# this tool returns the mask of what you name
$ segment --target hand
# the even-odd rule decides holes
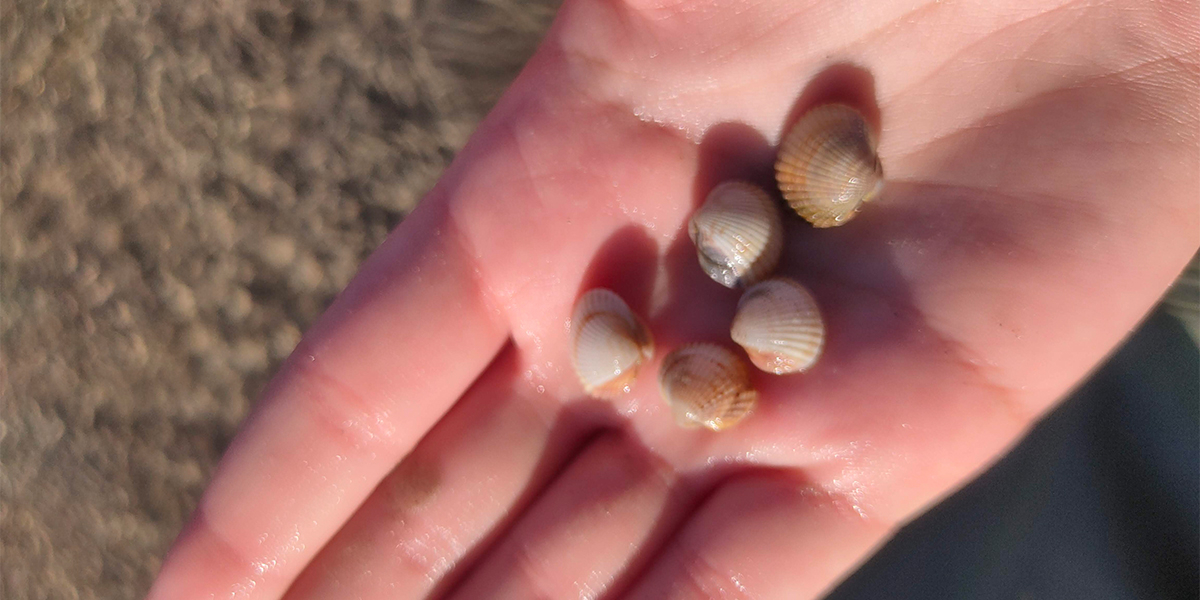
[[[1120,341],[1153,304],[1200,244],[1197,14],[1186,2],[931,2],[567,0],[544,44],[433,191],[372,257],[286,363],[229,450],[151,593],[153,598],[418,598],[450,592],[454,598],[815,597],[829,588],[902,523],[986,466]],[[756,414],[720,434],[677,428],[656,390],[657,362],[674,347],[690,341],[727,341],[737,295],[702,275],[684,227],[689,214],[712,185],[729,176],[769,182],[773,146],[794,113],[837,93],[877,106],[888,189],[847,226],[818,232],[792,216],[782,270],[810,286],[823,308],[829,335],[825,355],[810,373],[788,377],[754,374],[762,396]],[[586,399],[569,364],[567,322],[576,296],[597,284],[615,288],[651,324],[659,349],[629,396],[610,403]]]

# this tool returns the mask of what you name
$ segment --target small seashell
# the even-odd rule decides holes
[[[828,104],[812,109],[796,123],[782,140],[776,164],[776,179],[785,201],[802,217],[818,228],[842,225],[854,217],[861,204],[874,198],[881,192],[884,182],[883,170],[876,151],[876,140],[864,118],[856,109],[843,104]]]
[[[702,269],[714,280],[727,287],[744,287],[767,277],[778,264],[783,245],[782,221],[774,202],[765,190],[747,182],[727,181],[715,187],[689,222],[689,235],[695,244]]]
[[[749,371],[743,360],[726,348],[708,343],[694,343],[680,347],[664,359],[659,371],[659,385],[661,394],[671,407],[676,423],[687,428],[702,426],[717,431],[733,426],[751,412],[759,396],[750,383]]]
[[[654,347],[652,336],[647,328],[618,295],[608,289],[598,288],[588,291],[580,297],[573,312],[571,324],[571,348],[573,365],[586,393],[599,397],[612,397],[629,391],[642,363],[653,355]]]
[[[774,278],[762,282],[748,289],[740,299],[731,330],[731,338],[746,350],[751,361],[760,369],[777,374],[803,372],[815,363],[823,350],[825,330],[819,308],[813,296],[804,286],[789,278]]]

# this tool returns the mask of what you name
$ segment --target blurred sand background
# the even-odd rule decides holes
[[[556,0],[229,0],[203,3],[184,0],[4,0],[2,21],[0,270],[4,355],[0,442],[0,528],[3,538],[0,595],[7,599],[135,598],[144,594],[163,554],[190,512],[222,451],[258,391],[304,330],[436,179],[534,49],[557,4]]]
[[[137,598],[143,594],[247,408],[267,378],[361,262],[431,186],[535,46],[558,2],[552,0],[354,0],[189,2],[185,0],[5,0],[0,28],[0,160],[0,271],[3,348],[0,411],[0,595],[9,599]],[[1184,292],[1183,313],[1194,315],[1194,284]]]

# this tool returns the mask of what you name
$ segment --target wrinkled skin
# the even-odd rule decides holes
[[[544,44],[433,191],[377,251],[283,367],[230,448],[152,590],[152,598],[609,598],[815,598],[835,584],[901,525],[992,462],[1135,327],[1200,244],[1197,10],[1184,1],[944,2],[805,0],[567,0]],[[772,147],[797,111],[834,96],[877,107],[888,188],[846,227],[817,231],[791,217],[781,270],[808,284],[822,305],[829,333],[825,355],[809,374],[781,377],[755,373],[762,398],[757,413],[722,433],[677,428],[655,389],[656,366],[668,350],[690,340],[725,341],[737,297],[702,274],[685,230],[688,214],[716,181],[733,176],[769,183]],[[611,286],[648,319],[659,349],[629,395],[611,402],[586,399],[569,366],[567,323],[575,297],[595,284]]]

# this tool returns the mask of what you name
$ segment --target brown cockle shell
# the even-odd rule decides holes
[[[757,401],[758,394],[751,384],[748,368],[742,359],[726,348],[710,343],[694,343],[680,347],[664,358],[659,374],[659,385],[661,394],[671,407],[676,423],[686,428],[704,427],[717,431],[733,426],[751,412]]]
[[[814,108],[803,116],[782,139],[776,165],[776,179],[784,199],[799,215],[818,228],[842,225],[854,217],[861,204],[874,198],[883,190],[884,173],[876,151],[876,138],[860,112],[845,104],[828,104]]]
[[[782,221],[775,203],[766,191],[755,185],[739,181],[727,181],[716,186],[708,195],[703,205],[698,209],[689,222],[689,235],[696,246],[698,258],[702,268],[712,279],[729,288],[748,286],[768,276],[778,264],[783,246],[783,232]]]
[[[802,372],[814,365],[824,348],[825,328],[816,300],[804,286],[791,279],[781,277],[769,279],[749,288],[740,299],[731,329],[731,338],[746,350],[752,363],[762,370],[777,374]]]
[[[610,398],[629,391],[641,364],[653,355],[654,347],[652,336],[644,324],[618,295],[608,289],[595,288],[582,295],[575,306],[570,327],[572,364],[585,390],[589,395]]]

